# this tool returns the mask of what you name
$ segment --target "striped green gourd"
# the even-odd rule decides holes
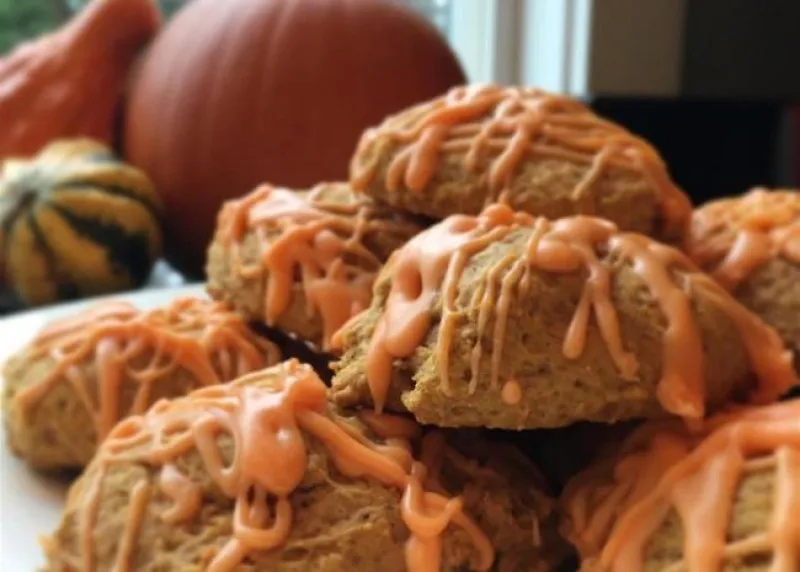
[[[121,161],[106,146],[88,139],[55,141],[30,160],[9,160],[4,163],[0,179],[0,259],[5,281],[27,305],[37,305],[130,289],[144,283],[161,252],[162,238],[160,223],[161,204],[151,181],[144,172]]]

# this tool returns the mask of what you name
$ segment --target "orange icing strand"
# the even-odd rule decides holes
[[[462,508],[461,499],[451,499],[445,502],[443,506],[437,507],[429,501],[442,498],[432,494],[429,499],[422,489],[421,481],[425,479],[425,472],[421,465],[415,464],[410,478],[402,499],[401,511],[404,521],[413,522],[417,534],[406,544],[406,555],[407,565],[409,569],[421,572],[438,572],[441,568],[441,562],[442,544],[441,535],[450,523],[456,513],[460,512]],[[434,507],[440,510],[434,514],[429,513]]]
[[[739,197],[714,201],[696,210],[693,216],[691,232],[686,240],[686,250],[699,265],[710,270],[711,274],[728,289],[732,289],[768,261],[779,256],[800,265],[800,192],[784,190],[769,191],[763,188],[756,188]]]
[[[776,497],[774,503],[774,513],[770,532],[776,547],[771,572],[788,572],[800,569],[800,520],[798,516],[800,512],[800,448],[783,446],[776,452],[777,476]]]
[[[220,241],[231,251],[234,271],[244,278],[259,277],[266,282],[264,306],[264,322],[273,327],[290,305],[294,286],[298,277],[304,291],[309,317],[319,313],[323,324],[323,350],[330,349],[332,336],[346,321],[369,305],[372,283],[382,262],[365,244],[365,236],[374,233],[413,233],[410,226],[398,221],[389,222],[372,217],[374,206],[364,198],[348,204],[326,199],[325,192],[331,186],[324,184],[304,193],[263,185],[242,199],[226,203],[220,212],[218,224]],[[241,256],[242,241],[250,230],[258,236],[261,258],[257,263],[246,265]]]
[[[584,270],[588,273],[584,289],[564,339],[563,354],[576,360],[584,350],[592,315],[621,376],[635,380],[638,367],[636,357],[625,349],[618,317],[611,295],[611,271],[609,260],[622,258],[641,278],[666,317],[667,325],[663,338],[663,368],[657,396],[666,411],[688,418],[702,418],[705,412],[704,356],[701,334],[693,316],[690,288],[699,290],[730,317],[737,328],[759,382],[753,398],[759,401],[772,401],[797,382],[790,357],[776,333],[703,274],[680,252],[637,234],[619,232],[611,222],[589,217],[570,217],[552,222],[515,212],[503,205],[492,205],[477,217],[454,215],[417,236],[395,253],[387,267],[392,285],[384,309],[369,344],[365,372],[377,412],[382,410],[390,384],[394,360],[409,357],[425,340],[432,328],[434,303],[441,295],[442,311],[436,348],[442,392],[449,393],[449,355],[455,331],[459,282],[471,257],[516,231],[530,234],[524,252],[509,251],[508,256],[500,257],[485,274],[472,299],[479,301],[477,340],[470,357],[471,373],[470,392],[476,387],[482,353],[480,348],[491,313],[495,313],[490,381],[497,389],[509,308],[515,295],[525,295],[532,271],[563,274]],[[686,280],[676,281],[673,271],[685,272]]]
[[[179,298],[166,307],[143,313],[125,302],[101,303],[72,317],[58,320],[47,326],[31,343],[30,351],[34,357],[48,356],[56,362],[47,375],[36,383],[22,389],[13,398],[24,415],[30,415],[37,404],[58,384],[69,383],[93,418],[100,440],[106,435],[118,420],[128,415],[141,413],[151,404],[153,387],[174,375],[177,370],[184,369],[192,376],[195,386],[206,386],[230,380],[249,371],[262,368],[278,361],[279,351],[276,346],[252,333],[240,317],[230,311],[226,305],[192,298]],[[120,402],[123,386],[127,381],[136,383],[136,392],[130,411],[122,411]],[[94,361],[94,375],[83,372],[82,367]]]
[[[119,540],[119,545],[114,566],[112,570],[115,572],[125,570],[131,568],[136,548],[136,543],[141,527],[147,505],[150,499],[151,489],[150,485],[144,481],[140,481],[136,483],[131,491],[130,500],[130,504],[128,510],[128,516],[122,536]]]
[[[182,399],[159,402],[142,417],[130,417],[115,427],[99,450],[95,462],[98,466],[86,486],[87,498],[80,516],[84,572],[94,570],[92,550],[103,481],[109,467],[121,462],[139,462],[162,468],[156,489],[177,502],[160,516],[167,522],[186,522],[198,515],[201,505],[194,496],[199,487],[177,469],[176,459],[197,449],[209,476],[225,495],[235,500],[233,532],[228,542],[210,558],[209,572],[230,572],[251,554],[280,547],[290,535],[293,510],[288,496],[300,485],[306,470],[308,458],[303,432],[326,445],[337,467],[347,476],[373,478],[404,491],[400,514],[412,534],[406,549],[408,569],[413,572],[434,572],[432,564],[441,562],[441,535],[451,524],[462,528],[473,540],[479,559],[478,570],[489,570],[494,560],[494,551],[486,535],[463,513],[461,499],[449,499],[421,488],[424,471],[420,463],[402,462],[383,445],[373,444],[360,430],[330,416],[326,388],[310,367],[291,360],[279,365],[273,385],[253,386],[247,383],[265,374],[253,374],[229,384],[203,388]],[[410,450],[410,444],[397,435],[411,433],[405,419],[370,416],[371,423],[403,442],[401,449]],[[129,546],[142,523],[145,502],[134,488],[134,499],[126,525],[124,546]],[[225,466],[219,444],[219,434],[229,434],[235,449],[231,463]],[[117,568],[122,572],[130,569],[131,551],[118,555]]]
[[[789,572],[797,570],[800,563],[800,528],[797,517],[800,513],[800,400],[763,407],[752,407],[713,417],[694,430],[675,422],[646,425],[628,440],[633,450],[616,459],[613,482],[607,484],[590,471],[574,479],[565,492],[565,506],[571,517],[571,538],[582,553],[586,571],[643,571],[647,544],[674,509],[683,524],[684,544],[682,569],[694,572],[721,571],[726,562],[759,553],[773,553],[771,572]],[[771,469],[775,475],[775,498],[769,529],[762,534],[733,543],[726,539],[739,484],[746,475]],[[590,510],[593,498],[598,502]]]
[[[174,501],[173,506],[161,515],[163,521],[172,524],[182,523],[187,521],[200,510],[202,502],[202,492],[198,486],[192,482],[172,465],[164,465],[159,477],[160,490]]]
[[[93,541],[94,526],[100,507],[100,497],[102,493],[102,488],[104,471],[101,467],[98,477],[88,484],[87,491],[88,501],[83,505],[83,510],[78,516],[78,527],[80,538],[79,542],[80,550],[80,560],[82,569],[86,572],[93,572],[95,569],[95,559]]]
[[[673,183],[660,156],[647,142],[615,124],[599,117],[578,101],[531,88],[473,85],[454,88],[446,95],[389,119],[379,126],[364,132],[351,166],[351,183],[356,190],[366,189],[379,170],[379,154],[368,151],[377,138],[386,137],[403,146],[389,165],[385,181],[388,191],[398,191],[401,180],[411,191],[420,192],[433,180],[437,166],[444,154],[462,154],[466,171],[473,173],[486,171],[488,189],[487,204],[505,199],[511,181],[523,160],[528,156],[564,159],[592,166],[571,196],[576,202],[611,168],[641,173],[656,192],[660,202],[667,233],[681,232],[691,213],[691,205],[687,197]]]

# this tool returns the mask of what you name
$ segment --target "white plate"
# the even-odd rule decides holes
[[[0,570],[4,572],[33,572],[43,565],[44,561],[37,540],[38,535],[51,533],[57,526],[68,486],[66,482],[39,474],[29,468],[7,449],[4,432],[0,448]],[[56,318],[74,313],[86,305],[102,299],[102,298],[58,305],[39,310],[30,311],[0,320],[0,365],[9,356],[25,344],[48,322]],[[141,291],[111,296],[116,299],[124,299],[143,309],[152,308],[167,303],[176,297],[188,295],[205,296],[201,285],[183,287]]]

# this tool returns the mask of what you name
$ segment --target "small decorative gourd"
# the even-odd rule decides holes
[[[31,160],[7,160],[0,174],[0,257],[3,263],[6,282],[28,306],[130,289],[145,281],[161,251],[162,237],[160,225],[161,204],[151,182],[145,173],[121,161],[104,145],[89,139],[55,141]]]
[[[65,138],[88,137],[111,144],[115,142],[122,97],[131,67],[144,46],[156,34],[162,18],[154,0],[95,0],[88,3],[82,11],[57,31],[18,46],[8,54],[0,56],[0,160],[37,153],[50,141]],[[30,0],[15,0],[21,4]]]

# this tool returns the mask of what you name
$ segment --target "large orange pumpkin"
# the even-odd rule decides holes
[[[78,15],[60,30],[20,46],[0,60],[0,161],[8,157],[33,155],[53,139],[83,136],[114,144],[115,122],[130,67],[142,47],[156,32],[160,23],[160,13],[153,0],[94,0]]]
[[[434,27],[409,8],[386,0],[195,0],[179,12],[152,47],[135,82],[126,115],[125,156],[148,173],[164,199],[167,258],[184,271],[199,276],[218,210],[225,199],[241,195],[263,181],[299,188],[346,177],[348,162],[361,131],[391,113],[436,95],[465,80],[457,60]]]

